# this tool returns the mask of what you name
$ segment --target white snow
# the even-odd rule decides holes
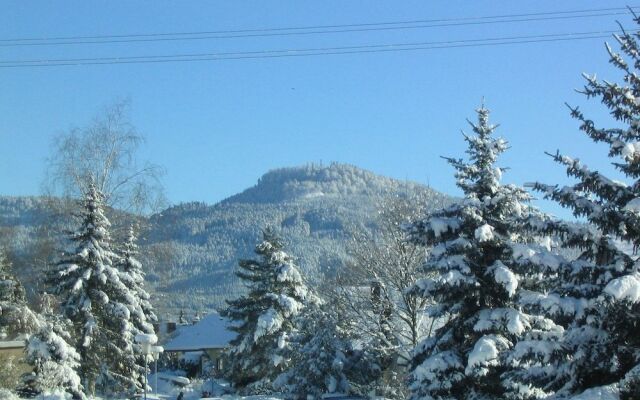
[[[525,330],[525,326],[523,322],[523,315],[519,312],[513,309],[512,312],[508,313],[507,322],[507,330],[511,333],[518,335],[522,334]]]
[[[256,329],[254,333],[254,341],[267,334],[272,333],[276,331],[282,326],[283,320],[281,315],[277,311],[271,308],[264,313],[259,316],[257,323]]]
[[[264,395],[237,396],[235,395],[225,395],[221,397],[202,398],[201,400],[282,400],[282,398],[280,397]]]
[[[527,316],[522,314],[520,311],[510,308],[498,308],[494,309],[486,309],[479,311],[478,320],[473,327],[474,331],[480,332],[491,331],[500,327],[504,327],[511,333],[515,335],[521,335],[530,325]]]
[[[483,242],[489,241],[493,239],[494,237],[494,228],[488,224],[484,224],[476,229],[474,233],[476,240],[477,240],[482,243]]]
[[[539,243],[546,251],[552,251],[552,247],[553,241],[551,237],[550,236],[546,236],[540,240]]]
[[[486,375],[489,371],[484,367],[498,365],[499,361],[498,357],[499,353],[498,347],[507,348],[511,345],[505,338],[495,335],[486,335],[479,339],[474,346],[473,350],[469,353],[465,373],[468,375],[476,374],[481,376]]]
[[[8,341],[0,340],[0,348],[11,349],[23,349],[25,346],[25,341],[23,340],[14,340]]]
[[[640,198],[635,198],[631,200],[624,206],[623,210],[632,212],[636,213],[640,213]]]
[[[158,373],[158,378],[165,381],[172,382],[179,385],[188,385],[191,383],[190,379],[185,377],[173,375],[165,373]]]
[[[321,197],[325,195],[322,191],[318,191],[314,192],[311,192],[304,195],[303,194],[303,198],[308,199],[314,198]]]
[[[298,270],[295,266],[290,263],[286,263],[280,267],[277,273],[277,280],[280,282],[302,282],[302,278]]]
[[[281,250],[279,250],[273,252],[270,257],[271,259],[270,261],[275,264],[286,264],[290,262],[289,257],[287,253]],[[266,247],[272,247],[269,243],[269,246],[263,246]]]
[[[285,347],[287,340],[287,336],[288,336],[286,332],[283,332],[278,339],[278,343],[277,345],[279,349],[283,349]]]
[[[8,389],[0,388],[0,399],[7,400],[20,400],[18,396],[14,394],[10,391]]]
[[[576,396],[571,397],[570,400],[620,400],[619,394],[619,390],[613,385],[605,386],[589,389]]]
[[[432,218],[428,220],[429,224],[434,233],[435,237],[440,237],[444,233],[450,230],[453,231],[459,228],[460,223],[457,219],[449,218]]]
[[[215,312],[206,316],[194,325],[185,326],[179,327],[176,334],[164,347],[166,351],[191,351],[216,348],[223,348],[227,347],[228,343],[236,337],[236,333],[229,330],[230,323]]]
[[[277,354],[273,354],[271,357],[271,360],[273,364],[273,366],[277,367],[279,365],[284,361],[284,359],[281,355]]]
[[[640,273],[636,272],[613,280],[605,287],[604,292],[612,296],[617,300],[626,300],[635,303],[640,302]]]
[[[544,294],[525,290],[520,292],[520,301],[523,306],[537,305],[548,314],[555,316],[557,315],[581,317],[589,303],[585,298],[576,298],[550,293]]]
[[[533,257],[536,253],[530,246],[523,245],[521,244],[516,243],[512,246],[513,254],[513,258],[516,259],[520,258],[529,259]]]
[[[473,278],[466,276],[462,274],[457,270],[453,270],[441,275],[437,278],[440,284],[453,286],[457,286],[463,283],[471,283],[475,282]]]
[[[135,340],[137,343],[144,344],[156,344],[158,339],[156,335],[154,334],[148,334],[140,333],[135,336]]]
[[[456,368],[462,367],[459,357],[454,352],[448,351],[444,351],[435,354],[426,359],[421,365],[417,366],[413,372],[413,376],[418,380],[432,380],[438,377],[441,372]]]
[[[636,142],[634,143],[628,143],[622,148],[621,153],[622,157],[626,160],[628,161],[633,159],[640,148],[640,143]]]
[[[498,181],[502,179],[503,172],[501,168],[500,167],[496,167],[494,170],[494,175]]]
[[[514,273],[500,262],[498,261],[494,266],[493,271],[494,277],[496,282],[502,285],[510,296],[514,295],[518,286],[518,279]]]
[[[548,242],[538,246],[527,244],[515,243],[511,244],[513,258],[520,263],[533,263],[548,267],[552,270],[557,270],[560,266],[565,261],[562,256],[550,252],[546,247],[551,244]]]
[[[55,391],[53,392],[46,392],[41,395],[38,396],[38,400],[71,400],[72,398],[71,394],[61,391]]]

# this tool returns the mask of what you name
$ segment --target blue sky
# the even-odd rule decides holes
[[[588,101],[573,90],[582,86],[581,72],[597,73],[599,77],[615,80],[621,76],[609,66],[602,39],[591,40],[366,54],[174,63],[0,69],[0,194],[21,195],[39,194],[51,138],[57,133],[88,122],[104,106],[123,96],[131,98],[133,123],[148,138],[142,157],[166,167],[165,185],[171,203],[195,200],[213,203],[253,185],[268,169],[314,162],[341,162],[353,164],[384,175],[426,183],[441,191],[458,195],[451,170],[440,156],[461,156],[465,147],[460,133],[484,96],[501,135],[512,145],[500,163],[511,168],[504,180],[520,184],[537,179],[549,183],[566,182],[564,171],[543,154],[557,149],[584,160],[588,165],[610,171],[605,149],[592,143],[577,130],[577,123],[570,118],[564,102],[579,105],[598,121],[609,123],[606,111],[595,101]],[[297,1],[217,1],[179,2],[157,1],[95,1],[39,2],[5,1],[0,14],[0,39],[43,37],[228,30],[364,23],[516,14],[627,6],[626,1],[375,1],[327,0],[319,2]],[[421,29],[294,36],[95,45],[0,47],[0,60],[46,58],[64,58],[308,48],[485,38],[558,33],[615,30],[615,19],[632,28],[629,15]]]

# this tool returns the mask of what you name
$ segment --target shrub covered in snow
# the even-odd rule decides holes
[[[4,249],[0,248],[0,340],[13,340],[22,335],[31,333],[38,328],[36,315],[30,310],[27,304],[24,288],[12,273],[11,265],[4,253]],[[4,357],[3,365],[0,365],[0,387],[15,388],[20,382],[20,371],[14,366],[19,362],[20,356]]]
[[[40,328],[27,340],[26,355],[26,361],[34,367],[33,373],[25,376],[25,384],[40,393],[55,391],[68,393],[77,398],[85,398],[82,385],[77,371],[80,366],[80,356],[70,344],[71,338],[68,329],[70,324],[67,320],[53,313],[53,309],[45,308],[41,314]]]
[[[4,250],[0,247],[0,339],[12,339],[21,334],[26,334],[31,332],[38,327],[35,315],[28,308],[24,289],[22,285],[11,272],[11,265],[5,255]]]
[[[298,398],[317,399],[321,398],[323,394],[348,393],[350,385],[347,375],[348,363],[347,351],[349,347],[348,340],[341,332],[336,320],[327,312],[316,307],[308,307],[302,322],[301,331],[297,338],[290,368],[278,377],[273,386],[278,390]]]
[[[10,390],[2,388],[0,388],[0,399],[7,400],[19,400],[18,396],[10,391]]]

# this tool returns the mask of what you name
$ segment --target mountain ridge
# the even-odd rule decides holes
[[[382,176],[352,165],[333,163],[327,166],[315,164],[273,169],[265,173],[254,186],[214,204],[191,202],[176,204],[145,219],[151,227],[141,235],[141,258],[147,269],[147,281],[161,314],[176,314],[180,309],[210,311],[224,305],[224,300],[238,295],[243,289],[233,273],[239,258],[253,257],[253,249],[264,227],[271,226],[279,230],[287,243],[287,251],[296,257],[304,273],[313,281],[340,268],[348,258],[346,247],[352,230],[363,229],[376,230],[377,205],[390,196],[417,196],[428,201],[432,209],[451,201],[450,197],[418,183],[402,181]],[[36,196],[29,198],[0,196],[0,228],[14,236],[9,241],[16,258],[21,259],[22,276],[33,276],[32,269],[24,260],[33,256],[44,230],[45,221],[38,218],[50,218]],[[43,248],[50,250],[56,248],[52,242]]]
[[[376,191],[388,190],[395,187],[404,186],[413,188],[425,186],[415,182],[404,181],[379,175],[353,165],[333,162],[326,167],[321,164],[309,163],[301,166],[283,167],[270,170],[261,176],[255,185],[239,193],[222,200],[221,203],[230,202],[267,202],[271,200],[275,202],[290,201],[302,197],[313,197],[331,195],[358,194],[366,195]],[[275,187],[281,189],[274,193],[264,189]]]

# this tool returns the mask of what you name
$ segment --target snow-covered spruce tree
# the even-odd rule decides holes
[[[72,333],[75,348],[80,356],[80,364],[79,373],[82,384],[88,394],[93,394],[97,387],[104,395],[116,392],[131,392],[135,390],[137,381],[135,357],[133,347],[134,336],[126,299],[133,296],[121,281],[118,269],[114,266],[117,256],[111,249],[110,224],[104,213],[103,196],[92,183],[82,199],[79,215],[81,220],[80,227],[77,231],[69,233],[70,248],[64,252],[50,273],[48,279],[53,288],[53,292],[60,296],[63,313],[73,324]]]
[[[275,380],[274,387],[285,394],[300,398],[308,396],[312,398],[319,397],[324,393],[344,393],[365,396],[384,394],[388,398],[404,398],[398,389],[399,385],[387,387],[390,382],[381,380],[383,370],[380,365],[380,356],[377,351],[362,334],[362,330],[357,326],[361,321],[348,312],[346,304],[336,298],[346,295],[344,291],[332,280],[325,280],[319,290],[321,294],[319,298],[311,292],[307,297],[304,312],[299,314],[294,321],[297,331],[290,336],[291,345],[288,353],[291,357],[288,369]]]
[[[144,280],[145,274],[141,263],[136,257],[138,253],[137,239],[133,226],[131,226],[122,248],[118,264],[121,280],[131,295],[122,299],[129,311],[134,337],[138,334],[155,334],[153,324],[157,319],[150,301],[150,297],[144,286]],[[145,381],[144,375],[147,371],[147,361],[146,356],[141,353],[140,347],[136,344],[134,348],[136,352],[136,357],[138,368],[136,372],[138,376],[138,387],[142,389]]]
[[[3,249],[0,248],[0,339],[14,339],[17,335],[31,333],[37,326],[37,320],[35,316],[28,307],[26,299],[25,291],[22,285],[11,272],[11,265],[6,256]]]
[[[235,387],[247,393],[267,392],[272,390],[271,383],[288,365],[287,352],[289,345],[289,336],[294,329],[294,319],[301,311],[308,294],[308,290],[291,256],[284,252],[282,240],[270,229],[264,229],[262,242],[256,246],[255,251],[260,260],[241,260],[236,275],[244,282],[248,289],[248,293],[240,298],[227,302],[228,307],[220,313],[232,321],[232,328],[238,335],[232,342],[229,350],[226,374]]]
[[[326,309],[326,305],[311,304],[305,309],[305,313],[299,317],[299,332],[293,339],[295,349],[291,361],[291,366],[275,380],[274,387],[288,395],[300,399],[320,399],[323,394],[334,393],[349,393],[350,387],[347,371],[349,362],[347,354],[349,347],[348,341],[334,315]]]
[[[632,370],[628,372],[622,380],[617,385],[620,392],[620,400],[632,400],[640,398],[640,366],[635,366]]]
[[[46,392],[65,391],[80,399],[85,399],[80,378],[77,372],[80,365],[80,356],[71,344],[71,336],[69,332],[70,322],[60,315],[54,312],[50,303],[44,302],[40,313],[39,328],[29,337],[25,350],[25,361],[33,366],[33,373],[25,375],[25,385],[41,393]]]
[[[522,188],[512,185],[502,185],[500,181],[503,169],[496,166],[496,158],[508,147],[504,139],[491,137],[496,126],[489,124],[489,112],[484,106],[477,110],[478,124],[471,123],[475,136],[465,136],[469,161],[458,159],[446,159],[456,170],[457,185],[464,191],[464,198],[452,206],[430,213],[427,218],[407,228],[412,239],[432,247],[425,262],[425,271],[432,277],[419,280],[412,290],[433,300],[434,306],[427,307],[431,317],[441,319],[435,333],[416,347],[413,359],[410,387],[413,399],[516,399],[533,397],[537,395],[526,387],[514,384],[507,378],[512,366],[510,354],[513,347],[518,341],[541,337],[556,337],[563,331],[549,319],[525,313],[519,305],[519,297],[525,288],[534,289],[536,280],[532,276],[548,269],[560,261],[536,243],[523,227],[530,218],[544,218],[537,210],[529,205],[530,197]]]
[[[122,273],[122,280],[129,290],[129,292],[135,295],[139,308],[138,312],[132,315],[132,324],[143,333],[153,333],[153,323],[157,321],[157,317],[154,312],[153,307],[150,301],[150,296],[144,287],[145,273],[143,269],[142,264],[137,258],[138,252],[137,238],[133,226],[131,226],[124,244],[118,266]]]
[[[640,368],[640,273],[636,256],[631,256],[622,251],[620,242],[629,242],[636,250],[640,243],[640,49],[638,42],[640,35],[625,32],[615,36],[623,52],[617,53],[607,44],[611,63],[623,73],[622,84],[597,80],[595,76],[584,75],[586,82],[583,92],[588,98],[598,98],[608,109],[619,127],[600,128],[577,108],[571,108],[571,114],[580,124],[580,130],[595,142],[607,144],[609,148],[608,156],[613,159],[612,163],[624,178],[612,179],[574,159],[557,153],[551,157],[566,168],[567,174],[578,181],[574,185],[562,186],[534,183],[532,188],[573,211],[574,215],[585,218],[595,229],[588,230],[557,223],[543,225],[543,229],[556,233],[564,238],[564,246],[583,250],[578,259],[562,272],[565,283],[544,299],[547,310],[562,314],[565,304],[580,305],[569,309],[574,317],[569,325],[563,345],[566,351],[559,353],[556,361],[559,365],[543,384],[557,386],[559,394],[571,395],[593,387],[614,385],[622,379],[621,393],[632,393],[632,383],[639,384],[637,376]],[[640,24],[640,18],[635,17],[635,21]]]

